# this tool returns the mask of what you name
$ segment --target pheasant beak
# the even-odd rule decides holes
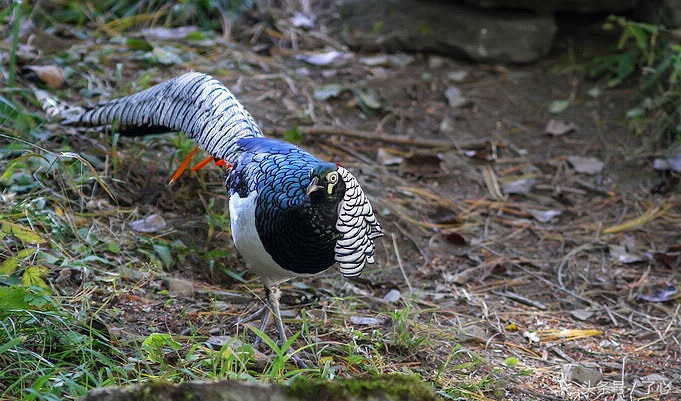
[[[319,178],[315,176],[311,179],[310,183],[306,189],[306,195],[310,195],[311,193],[316,191],[325,189],[325,187],[317,184],[319,183]]]

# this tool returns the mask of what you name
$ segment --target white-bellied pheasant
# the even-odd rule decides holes
[[[68,125],[112,127],[124,135],[141,135],[156,132],[182,131],[217,160],[224,160],[227,164],[225,183],[228,192],[232,236],[237,249],[249,267],[261,277],[266,293],[264,325],[269,321],[273,312],[281,341],[287,342],[279,308],[280,284],[291,278],[319,273],[338,263],[342,274],[349,277],[358,276],[367,263],[374,263],[374,240],[383,234],[369,202],[355,177],[346,169],[336,164],[324,162],[298,147],[280,140],[265,138],[252,117],[225,86],[213,77],[200,73],[187,73],[135,94],[103,103],[66,118],[63,123]]]

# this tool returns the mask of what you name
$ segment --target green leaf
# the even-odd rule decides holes
[[[126,41],[126,45],[129,49],[136,50],[151,51],[154,47],[148,42],[147,41],[136,38],[128,38]]]
[[[175,341],[170,334],[162,333],[152,333],[146,338],[142,344],[142,348],[147,354],[147,358],[153,362],[158,363],[162,363],[164,354],[170,351],[178,351],[183,346],[179,342]]]
[[[6,222],[2,222],[4,223],[0,223],[0,234],[9,234],[14,236],[21,240],[22,242],[32,244],[40,244],[46,242],[46,241],[43,237],[36,233],[31,229],[17,224]],[[2,235],[3,238],[6,235]]]
[[[121,248],[119,244],[118,243],[114,241],[111,241],[107,243],[107,247],[108,251],[112,252],[117,254],[121,252]]]
[[[31,310],[42,308],[46,305],[53,305],[54,302],[45,288],[35,287],[28,287],[20,285],[13,285],[0,287],[0,304],[4,309]]]
[[[11,340],[4,344],[0,345],[0,355],[1,355],[6,352],[10,349],[19,344],[25,341],[28,337],[26,336],[18,336],[11,339]]]
[[[512,367],[518,364],[519,362],[520,361],[516,358],[514,357],[508,357],[502,364],[508,367]]]
[[[326,85],[316,86],[313,92],[313,97],[318,100],[327,100],[330,98],[336,97],[342,93],[346,88],[341,85],[337,84],[330,84]]]
[[[22,279],[22,284],[28,286],[34,286],[39,287],[48,288],[48,286],[43,279],[49,272],[48,268],[41,266],[29,266],[24,272]]]
[[[24,287],[10,286],[2,286],[0,289],[0,303],[3,309],[31,309],[30,305],[24,299],[27,294],[28,290]]]
[[[601,96],[602,92],[602,90],[598,87],[593,87],[587,91],[587,95],[592,98],[597,98]]]
[[[31,256],[37,252],[38,248],[27,248],[19,251],[13,256],[7,259],[0,264],[0,274],[5,275],[9,275],[15,272],[18,268],[19,262]]]
[[[25,295],[23,300],[27,303],[34,308],[41,309],[48,305],[52,303],[50,298],[47,294],[41,293],[30,293]]]
[[[178,54],[179,50],[175,48],[167,47],[156,47],[150,52],[145,54],[145,59],[150,62],[157,63],[163,65],[174,65],[179,64],[183,62],[182,57]]]
[[[283,137],[286,142],[293,143],[297,143],[301,142],[303,138],[303,134],[301,129],[297,126],[290,128],[284,132]]]
[[[366,114],[371,115],[375,114],[382,106],[375,91],[371,90],[356,90],[355,93],[358,99],[358,105],[361,110]]]
[[[203,41],[208,39],[208,38],[203,32],[199,31],[195,31],[190,33],[185,37],[186,40],[193,41]]]
[[[9,275],[13,273],[17,270],[19,262],[22,259],[15,256],[7,259],[0,264],[0,275]]]
[[[549,107],[549,112],[552,114],[559,114],[567,110],[570,105],[571,105],[572,101],[572,99],[567,99],[565,100],[554,100]]]
[[[175,262],[169,247],[163,245],[153,244],[153,248],[165,268],[168,268],[174,266]]]

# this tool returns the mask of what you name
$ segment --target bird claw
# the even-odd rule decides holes
[[[274,316],[276,327],[279,335],[279,339],[282,346],[288,342],[283,323],[280,315],[279,304],[279,290],[277,287],[269,288],[266,287],[267,296],[264,301],[264,305],[254,312],[244,318],[240,319],[232,325],[233,328],[243,325],[245,325],[263,315],[259,328],[259,331],[264,333]],[[289,347],[286,351],[290,358],[295,364],[299,368],[305,369],[309,368],[308,362],[295,354],[293,349]],[[253,342],[253,347],[257,347],[262,340],[260,336],[256,336]]]
[[[288,351],[291,357],[291,359],[295,364],[298,368],[304,369],[308,369],[309,367],[305,360],[302,359],[296,355],[292,354],[290,348]]]

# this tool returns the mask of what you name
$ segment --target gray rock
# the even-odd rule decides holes
[[[192,281],[182,279],[174,278],[168,278],[164,283],[168,290],[168,293],[172,296],[188,297],[192,297],[194,293],[194,285]]]
[[[509,8],[529,10],[546,13],[552,13],[558,11],[568,11],[584,13],[620,13],[631,9],[638,4],[641,0],[601,0],[597,1],[589,0],[551,0],[547,1],[543,0],[464,0],[467,2],[476,6],[487,8],[505,7]]]
[[[530,63],[549,52],[557,28],[552,16],[517,10],[489,10],[458,3],[409,0],[343,0],[339,7],[342,23],[341,39],[351,47],[371,51],[383,50],[424,51],[456,56],[464,55],[478,62]]]
[[[214,382],[187,382],[178,384],[163,382],[149,382],[127,387],[110,387],[91,390],[80,401],[174,401],[189,400],[214,401],[316,401],[323,399],[358,401],[397,401],[407,399],[414,401],[435,401],[439,399],[431,385],[411,375],[390,374],[346,379],[340,378],[333,380],[312,379],[301,376],[289,381],[289,385],[231,380],[225,380]]]
[[[563,380],[566,382],[573,382],[592,387],[596,386],[603,378],[603,374],[596,369],[590,368],[575,364],[563,365],[562,372]]]
[[[450,107],[454,109],[461,107],[468,103],[468,99],[464,96],[459,88],[455,87],[449,87],[445,90],[444,94],[447,100]]]
[[[567,160],[572,166],[576,172],[584,174],[593,175],[600,173],[603,169],[605,165],[604,162],[596,158],[592,157],[572,156],[568,156]]]
[[[676,28],[681,27],[681,0],[646,0],[640,2],[633,13],[635,19],[655,24],[663,24],[670,28]]]

